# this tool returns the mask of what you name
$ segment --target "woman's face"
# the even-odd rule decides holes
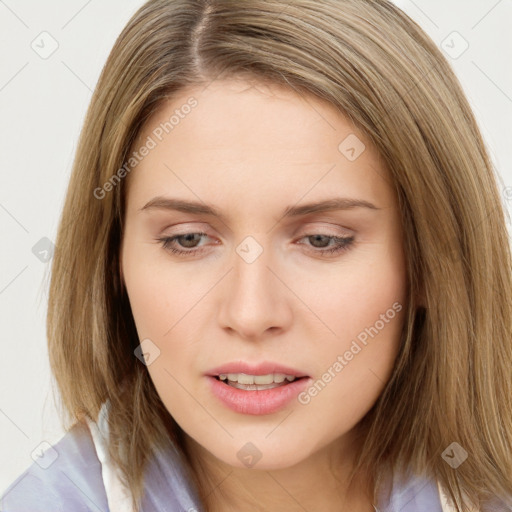
[[[187,435],[219,460],[235,467],[286,468],[338,443],[349,447],[356,426],[376,401],[390,377],[397,353],[406,305],[406,277],[400,217],[390,176],[376,151],[331,104],[278,87],[254,86],[240,80],[214,81],[209,87],[184,90],[151,118],[136,142],[137,161],[128,178],[126,225],[122,247],[122,272],[141,344],[136,354],[144,353],[148,371],[166,408]],[[265,375],[279,373],[305,377],[266,391],[239,389],[212,376],[221,373]],[[343,207],[342,199],[364,201],[374,206]]]

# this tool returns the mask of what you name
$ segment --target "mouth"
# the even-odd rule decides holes
[[[222,405],[237,413],[252,415],[263,415],[275,413],[289,405],[314,380],[307,376],[275,373],[260,375],[238,373],[234,374],[220,373],[207,375],[212,395],[216,397]]]
[[[226,374],[212,375],[213,378],[227,386],[247,391],[261,391],[286,386],[296,381],[309,378],[305,376],[296,377],[298,376],[279,373],[263,375],[252,375],[241,373],[236,374]]]

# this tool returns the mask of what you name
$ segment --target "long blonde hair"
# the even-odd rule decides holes
[[[283,85],[328,101],[353,122],[378,149],[393,177],[403,221],[410,297],[399,355],[391,378],[380,398],[359,425],[365,437],[355,470],[367,471],[372,493],[386,470],[422,474],[439,480],[460,512],[468,511],[471,503],[480,510],[495,496],[512,496],[512,262],[503,201],[495,172],[474,117],[453,70],[434,43],[414,21],[387,0],[150,0],[136,12],[117,40],[96,86],[82,131],[57,236],[50,286],[47,331],[51,364],[68,422],[82,421],[86,414],[95,420],[104,401],[110,401],[110,451],[134,497],[134,506],[142,496],[144,470],[154,451],[173,442],[179,450],[206,510],[206,489],[202,488],[196,467],[184,449],[183,433],[160,401],[145,366],[132,354],[140,343],[119,269],[127,180],[122,180],[100,199],[97,192],[128,160],[133,143],[151,115],[179,89],[227,77],[244,77]],[[454,470],[441,454],[456,441],[468,454],[467,460]],[[422,305],[413,298],[422,295]]]

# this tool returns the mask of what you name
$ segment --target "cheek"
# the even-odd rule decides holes
[[[172,311],[173,304],[169,302],[172,298],[172,294],[168,291],[164,281],[158,278],[158,273],[154,272],[150,272],[142,265],[136,265],[130,269],[130,271],[125,273],[126,285],[133,315],[137,329],[140,338],[159,338],[169,327],[169,312]]]
[[[163,340],[180,318],[184,316],[193,304],[194,298],[198,294],[197,283],[189,282],[179,265],[173,265],[166,261],[164,254],[159,254],[160,248],[152,248],[153,254],[148,251],[147,247],[127,243],[126,251],[123,255],[123,274],[132,312],[140,339],[148,337],[157,340]]]
[[[145,260],[134,252],[123,259],[123,272],[131,308],[140,341],[150,339],[150,345],[143,345],[152,355],[152,361],[147,368],[156,389],[166,407],[174,415],[180,416],[180,411],[187,411],[189,395],[183,392],[183,384],[193,395],[197,392],[193,389],[191,377],[195,370],[193,363],[197,361],[199,348],[194,341],[198,335],[194,330],[198,323],[194,321],[195,310],[192,305],[200,300],[199,286],[188,283],[188,277],[184,277],[178,266],[165,265],[152,263],[146,256]]]
[[[390,309],[393,317],[396,309],[404,309],[407,292],[406,271],[401,257],[392,258],[383,250],[378,252],[367,251],[366,253],[359,252],[356,257],[347,258],[339,265],[332,265],[331,269],[303,274],[300,279],[295,279],[294,290],[308,308],[305,317],[309,318],[314,313],[316,318],[324,324],[325,343],[341,346],[346,340],[356,336],[379,320],[381,315]],[[394,325],[392,328],[386,327],[387,331],[395,330]],[[399,323],[393,321],[385,326]],[[297,321],[302,322],[301,318],[296,317]],[[393,309],[395,303],[399,304]]]
[[[130,304],[138,335],[140,340],[150,339],[152,348],[155,344],[158,357],[147,367],[157,387],[160,383],[166,388],[173,385],[169,380],[171,375],[176,376],[180,381],[193,375],[194,370],[193,363],[198,360],[199,345],[197,340],[202,338],[199,331],[201,323],[205,321],[204,297],[210,285],[198,281],[197,276],[184,272],[180,265],[170,263],[162,256],[149,257],[135,251],[124,254],[123,271]]]
[[[307,298],[307,304],[322,322],[322,326],[314,328],[323,335],[315,337],[312,330],[308,334],[311,339],[320,339],[322,349],[318,350],[318,343],[307,355],[307,359],[315,362],[316,384],[309,388],[302,403],[308,408],[326,411],[333,421],[332,425],[342,422],[347,428],[351,422],[360,420],[375,402],[381,393],[393,370],[399,349],[406,308],[407,286],[404,262],[399,252],[394,253],[395,257],[390,257],[386,250],[374,255],[367,252],[368,258],[360,257],[337,268],[325,278],[303,282],[298,293]]]
[[[331,356],[316,380],[305,393],[302,401],[307,407],[311,406],[318,411],[325,411],[331,418],[331,425],[334,430],[338,429],[337,425],[343,424],[347,430],[356,425],[372,407],[382,393],[394,367],[399,347],[399,332],[396,328],[400,322],[398,316],[403,313],[398,313],[390,323],[380,331],[368,328],[368,335],[363,342],[356,338],[352,338],[344,343],[342,348],[332,350]]]

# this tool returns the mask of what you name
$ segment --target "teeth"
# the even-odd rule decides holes
[[[290,382],[294,381],[297,378],[294,376],[278,373],[263,375],[257,375],[259,376],[245,374],[243,373],[233,374],[220,374],[219,377],[222,380],[227,380],[241,384],[257,384],[262,385],[276,383],[282,383],[285,379]]]

